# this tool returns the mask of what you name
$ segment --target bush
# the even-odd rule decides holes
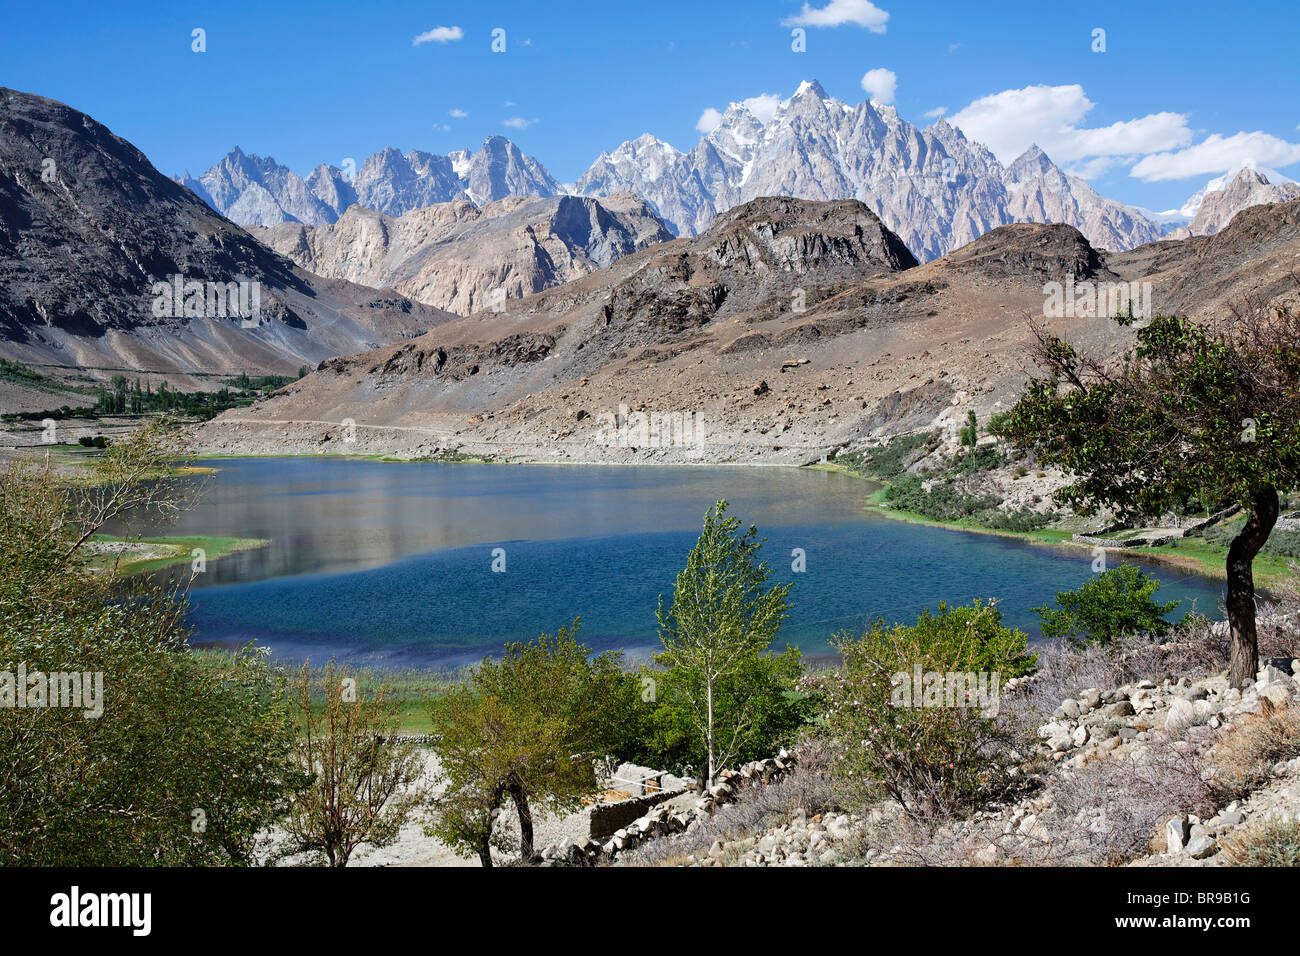
[[[1224,841],[1223,850],[1230,862],[1239,866],[1290,867],[1300,866],[1300,820],[1285,820],[1274,817],[1251,825]]]
[[[856,472],[880,478],[890,478],[902,474],[908,465],[934,450],[938,444],[938,434],[934,432],[923,432],[910,435],[897,436],[882,446],[842,453],[835,458],[836,462]]]
[[[1186,745],[1162,740],[1145,747],[1137,760],[1105,759],[1091,762],[1072,772],[1059,775],[1053,787],[1057,803],[1045,826],[1061,835],[1077,859],[1100,865],[1116,865],[1164,846],[1163,822],[1176,815],[1194,813],[1208,817],[1215,807],[1212,789],[1204,780],[1204,767],[1195,750]]]
[[[879,621],[860,640],[843,636],[836,641],[844,661],[843,669],[813,681],[825,695],[823,721],[833,748],[833,774],[847,803],[866,807],[884,794],[898,801],[912,818],[927,821],[968,813],[989,797],[1004,790],[1017,760],[1010,724],[996,713],[1000,681],[1032,671],[1035,657],[1027,652],[1024,633],[1003,627],[996,606],[975,601],[971,606],[953,607],[941,604],[936,614],[926,610],[915,625],[887,627]],[[936,702],[929,694],[936,684],[927,676],[920,705],[902,692],[918,668],[926,674],[984,674],[986,699],[971,700],[969,693]]]
[[[91,571],[81,545],[108,520],[128,521],[143,512],[165,512],[176,503],[166,480],[150,480],[157,468],[178,456],[162,424],[115,443],[95,465],[99,482],[73,496],[50,465],[18,460],[0,474],[0,674],[0,699],[7,698],[0,733],[0,866],[220,865],[254,863],[255,838],[280,814],[294,773],[289,757],[294,731],[284,711],[284,686],[257,651],[200,654],[188,649],[184,597],[147,580],[122,581],[113,571]],[[76,671],[85,682],[84,707],[48,706],[13,709],[14,674],[21,666],[29,675]]]
[[[1300,532],[1275,528],[1262,548],[1262,552],[1291,557],[1300,557]],[[1245,519],[1237,518],[1206,529],[1203,533],[1205,541],[1226,549],[1241,530]]]
[[[1027,509],[1011,512],[1001,510],[1002,498],[994,494],[968,495],[958,489],[950,479],[937,481],[927,490],[924,486],[924,480],[920,475],[904,474],[893,480],[884,495],[885,502],[898,509],[942,521],[968,520],[999,530],[1022,532],[1037,530],[1049,524],[1055,516],[1050,513],[1039,513]],[[972,458],[977,463],[968,467],[972,469],[985,466],[979,463],[979,456],[985,449]],[[998,462],[991,462],[986,467],[995,467]],[[973,461],[969,458],[962,463]]]
[[[1077,589],[1057,592],[1057,607],[1044,606],[1034,609],[1043,621],[1042,633],[1045,638],[1068,638],[1082,643],[1093,642],[1108,644],[1122,636],[1143,634],[1164,635],[1174,626],[1164,617],[1178,606],[1177,600],[1163,605],[1154,601],[1153,596],[1160,586],[1159,580],[1130,565],[1123,565],[1097,575]]]
[[[1271,779],[1271,769],[1275,764],[1300,756],[1300,714],[1291,709],[1276,710],[1268,700],[1262,700],[1260,713],[1250,715],[1233,723],[1231,730],[1212,752],[1212,762],[1215,770],[1214,785],[1224,802],[1245,797]]]

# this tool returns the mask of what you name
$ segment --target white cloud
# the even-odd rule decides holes
[[[848,23],[855,24],[876,33],[885,33],[890,14],[878,8],[868,0],[831,0],[826,6],[816,10],[808,3],[804,3],[799,14],[787,18],[782,21],[783,26],[836,27]]]
[[[776,94],[762,94],[742,100],[742,103],[761,123],[766,124],[770,122],[781,105],[781,98]]]
[[[1093,158],[1065,167],[1064,171],[1068,174],[1088,180],[1097,178],[1116,166],[1126,162],[1132,162],[1135,156],[1121,157],[1103,156]]]
[[[928,118],[935,119],[945,116],[948,111],[947,106],[939,106],[924,113],[924,116]]]
[[[1202,142],[1184,149],[1156,153],[1144,157],[1130,171],[1132,176],[1147,182],[1221,173],[1243,165],[1286,166],[1300,161],[1300,146],[1261,131],[1249,132],[1242,131],[1227,137],[1213,133]]]
[[[540,121],[536,119],[528,119],[521,117],[512,117],[503,121],[504,126],[516,129],[526,129]]]
[[[722,113],[715,108],[709,107],[703,111],[696,125],[696,130],[706,135],[717,129],[722,120]]]
[[[897,77],[893,71],[882,68],[877,68],[869,71],[862,77],[861,82],[862,87],[872,100],[884,104],[889,104],[893,103],[897,85]]]
[[[1133,156],[1185,146],[1193,139],[1185,114],[1162,112],[1115,123],[1105,127],[1087,128],[1079,125],[1094,106],[1079,84],[1058,86],[1039,85],[992,94],[973,101],[950,118],[950,122],[961,129],[966,136],[988,146],[1002,163],[1009,163],[1031,145],[1037,144],[1055,161],[1065,163],[1099,157]]]
[[[442,44],[452,41],[457,41],[462,39],[464,35],[462,28],[458,26],[447,27],[439,26],[414,37],[413,46],[419,46],[431,42]]]
[[[469,116],[468,112],[458,108],[454,108],[449,111],[448,115],[454,118],[465,118]]]

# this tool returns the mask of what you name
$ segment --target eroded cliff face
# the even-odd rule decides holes
[[[434,205],[394,217],[353,205],[337,223],[316,227],[287,223],[268,229],[250,229],[260,240],[311,272],[377,287],[392,288],[414,300],[462,315],[499,306],[507,297],[516,299],[582,277],[631,253],[673,237],[643,201],[626,193],[599,200],[570,196],[543,198],[505,198],[479,208],[466,199]]]

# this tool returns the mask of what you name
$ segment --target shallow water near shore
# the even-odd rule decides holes
[[[1031,607],[1052,602],[1055,591],[1079,586],[1092,574],[1090,551],[1040,546],[1013,539],[896,521],[863,509],[874,485],[846,475],[818,470],[770,467],[644,467],[390,463],[332,458],[222,459],[197,506],[159,533],[268,539],[270,545],[215,560],[193,581],[191,621],[195,643],[227,645],[255,640],[279,659],[324,661],[327,657],[384,667],[457,666],[582,617],[581,639],[595,649],[622,648],[636,658],[658,646],[655,609],[660,595],[670,602],[673,583],[699,533],[704,513],[717,498],[728,498],[731,514],[758,527],[774,580],[793,582],[791,614],[779,637],[811,655],[828,653],[831,634],[861,631],[870,620],[911,621],[926,607],[996,597],[1007,622],[1036,636],[1038,619]],[[1167,566],[1152,567],[1163,584],[1158,596],[1216,617],[1221,583]],[[803,551],[805,571],[793,571],[797,548]]]

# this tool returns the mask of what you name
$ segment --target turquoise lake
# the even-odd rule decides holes
[[[908,524],[864,510],[872,485],[845,475],[793,468],[533,466],[371,462],[338,458],[222,459],[197,506],[160,533],[262,538],[270,545],[212,561],[193,583],[191,620],[197,643],[227,644],[255,640],[279,659],[323,661],[329,657],[382,667],[454,666],[500,650],[504,641],[530,638],[582,617],[582,639],[594,649],[621,648],[638,657],[657,645],[655,610],[660,594],[670,599],[674,580],[698,535],[704,512],[716,499],[727,498],[735,515],[758,526],[774,580],[793,582],[791,613],[780,638],[812,654],[828,653],[831,634],[859,631],[874,618],[910,622],[925,607],[994,597],[1008,622],[1036,636],[1038,619],[1031,609],[1091,576],[1091,553],[1084,549],[1042,547],[1007,538]],[[1217,618],[1220,583],[1166,566],[1154,566],[1163,584],[1158,596]],[[793,549],[804,550],[806,571],[793,572]]]

